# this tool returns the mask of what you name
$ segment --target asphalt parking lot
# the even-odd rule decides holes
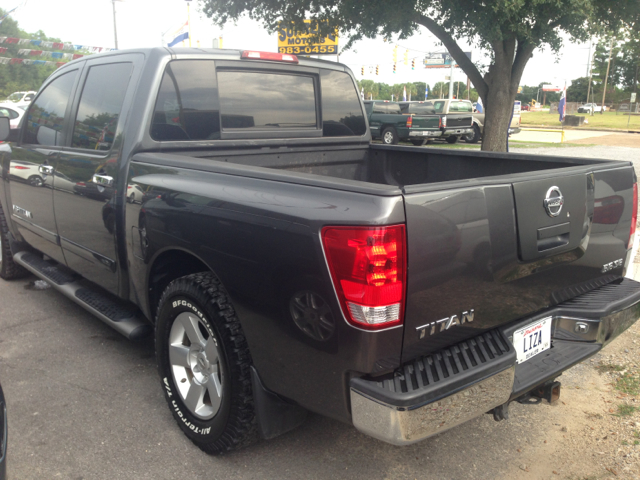
[[[401,448],[388,445],[361,434],[354,427],[312,414],[303,426],[285,435],[221,457],[210,457],[200,451],[178,429],[165,403],[155,367],[154,350],[151,342],[131,343],[76,305],[51,289],[33,289],[34,277],[12,282],[0,281],[0,378],[8,403],[9,431],[8,470],[10,479],[147,479],[326,478],[488,479],[513,478],[513,468],[521,464],[520,452],[538,445],[553,450],[554,446],[550,431],[556,429],[568,411],[563,407],[513,405],[510,421],[497,423],[488,414],[414,446]],[[621,159],[635,157],[638,150],[606,147],[607,154]],[[563,382],[580,382],[580,365],[565,375]],[[588,155],[588,146],[576,152],[564,148],[561,154]]]

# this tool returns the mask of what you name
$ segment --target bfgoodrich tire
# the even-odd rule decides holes
[[[10,248],[8,234],[8,228],[5,216],[1,206],[0,207],[0,277],[7,280],[22,278],[28,274],[27,270],[13,261],[13,257]]]
[[[162,294],[159,304],[156,326],[156,347],[158,366],[165,398],[176,421],[182,430],[199,448],[210,454],[220,454],[252,443],[257,437],[250,373],[251,359],[246,341],[239,322],[224,290],[217,278],[212,273],[200,273],[186,276],[171,282]]]

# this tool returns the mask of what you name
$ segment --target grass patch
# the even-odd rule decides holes
[[[640,411],[640,408],[631,405],[625,404],[620,404],[622,405],[618,405],[618,413],[615,415],[621,417],[633,415],[636,411]]]
[[[614,364],[601,364],[596,367],[596,369],[600,374],[605,373],[610,373],[623,371],[624,369],[625,368],[620,365]]]
[[[640,375],[635,373],[625,373],[616,380],[615,384],[615,388],[620,391],[627,394],[635,396],[640,394]]]
[[[629,116],[614,112],[606,112],[603,114],[597,113],[592,116],[585,114],[578,114],[587,118],[588,124],[580,128],[586,129],[593,128],[606,128],[624,130],[640,130],[640,116],[632,116],[629,120]],[[561,127],[558,113],[538,112],[528,112],[521,115],[521,123],[523,127],[530,126],[550,126]],[[629,121],[629,127],[626,126]]]

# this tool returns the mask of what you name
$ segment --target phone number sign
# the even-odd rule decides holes
[[[279,53],[297,54],[306,55],[338,55],[338,38],[337,29],[335,34],[329,35],[325,37],[317,38],[317,26],[313,26],[310,20],[305,20],[305,27],[304,31],[296,30],[293,24],[281,22],[278,29],[278,49]]]

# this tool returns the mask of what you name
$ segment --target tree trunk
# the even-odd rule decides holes
[[[515,94],[511,95],[508,88],[503,89],[498,85],[489,85],[489,91],[486,99],[482,99],[485,103],[485,120],[483,132],[482,151],[489,151],[506,152],[506,145],[509,125],[512,116]]]

